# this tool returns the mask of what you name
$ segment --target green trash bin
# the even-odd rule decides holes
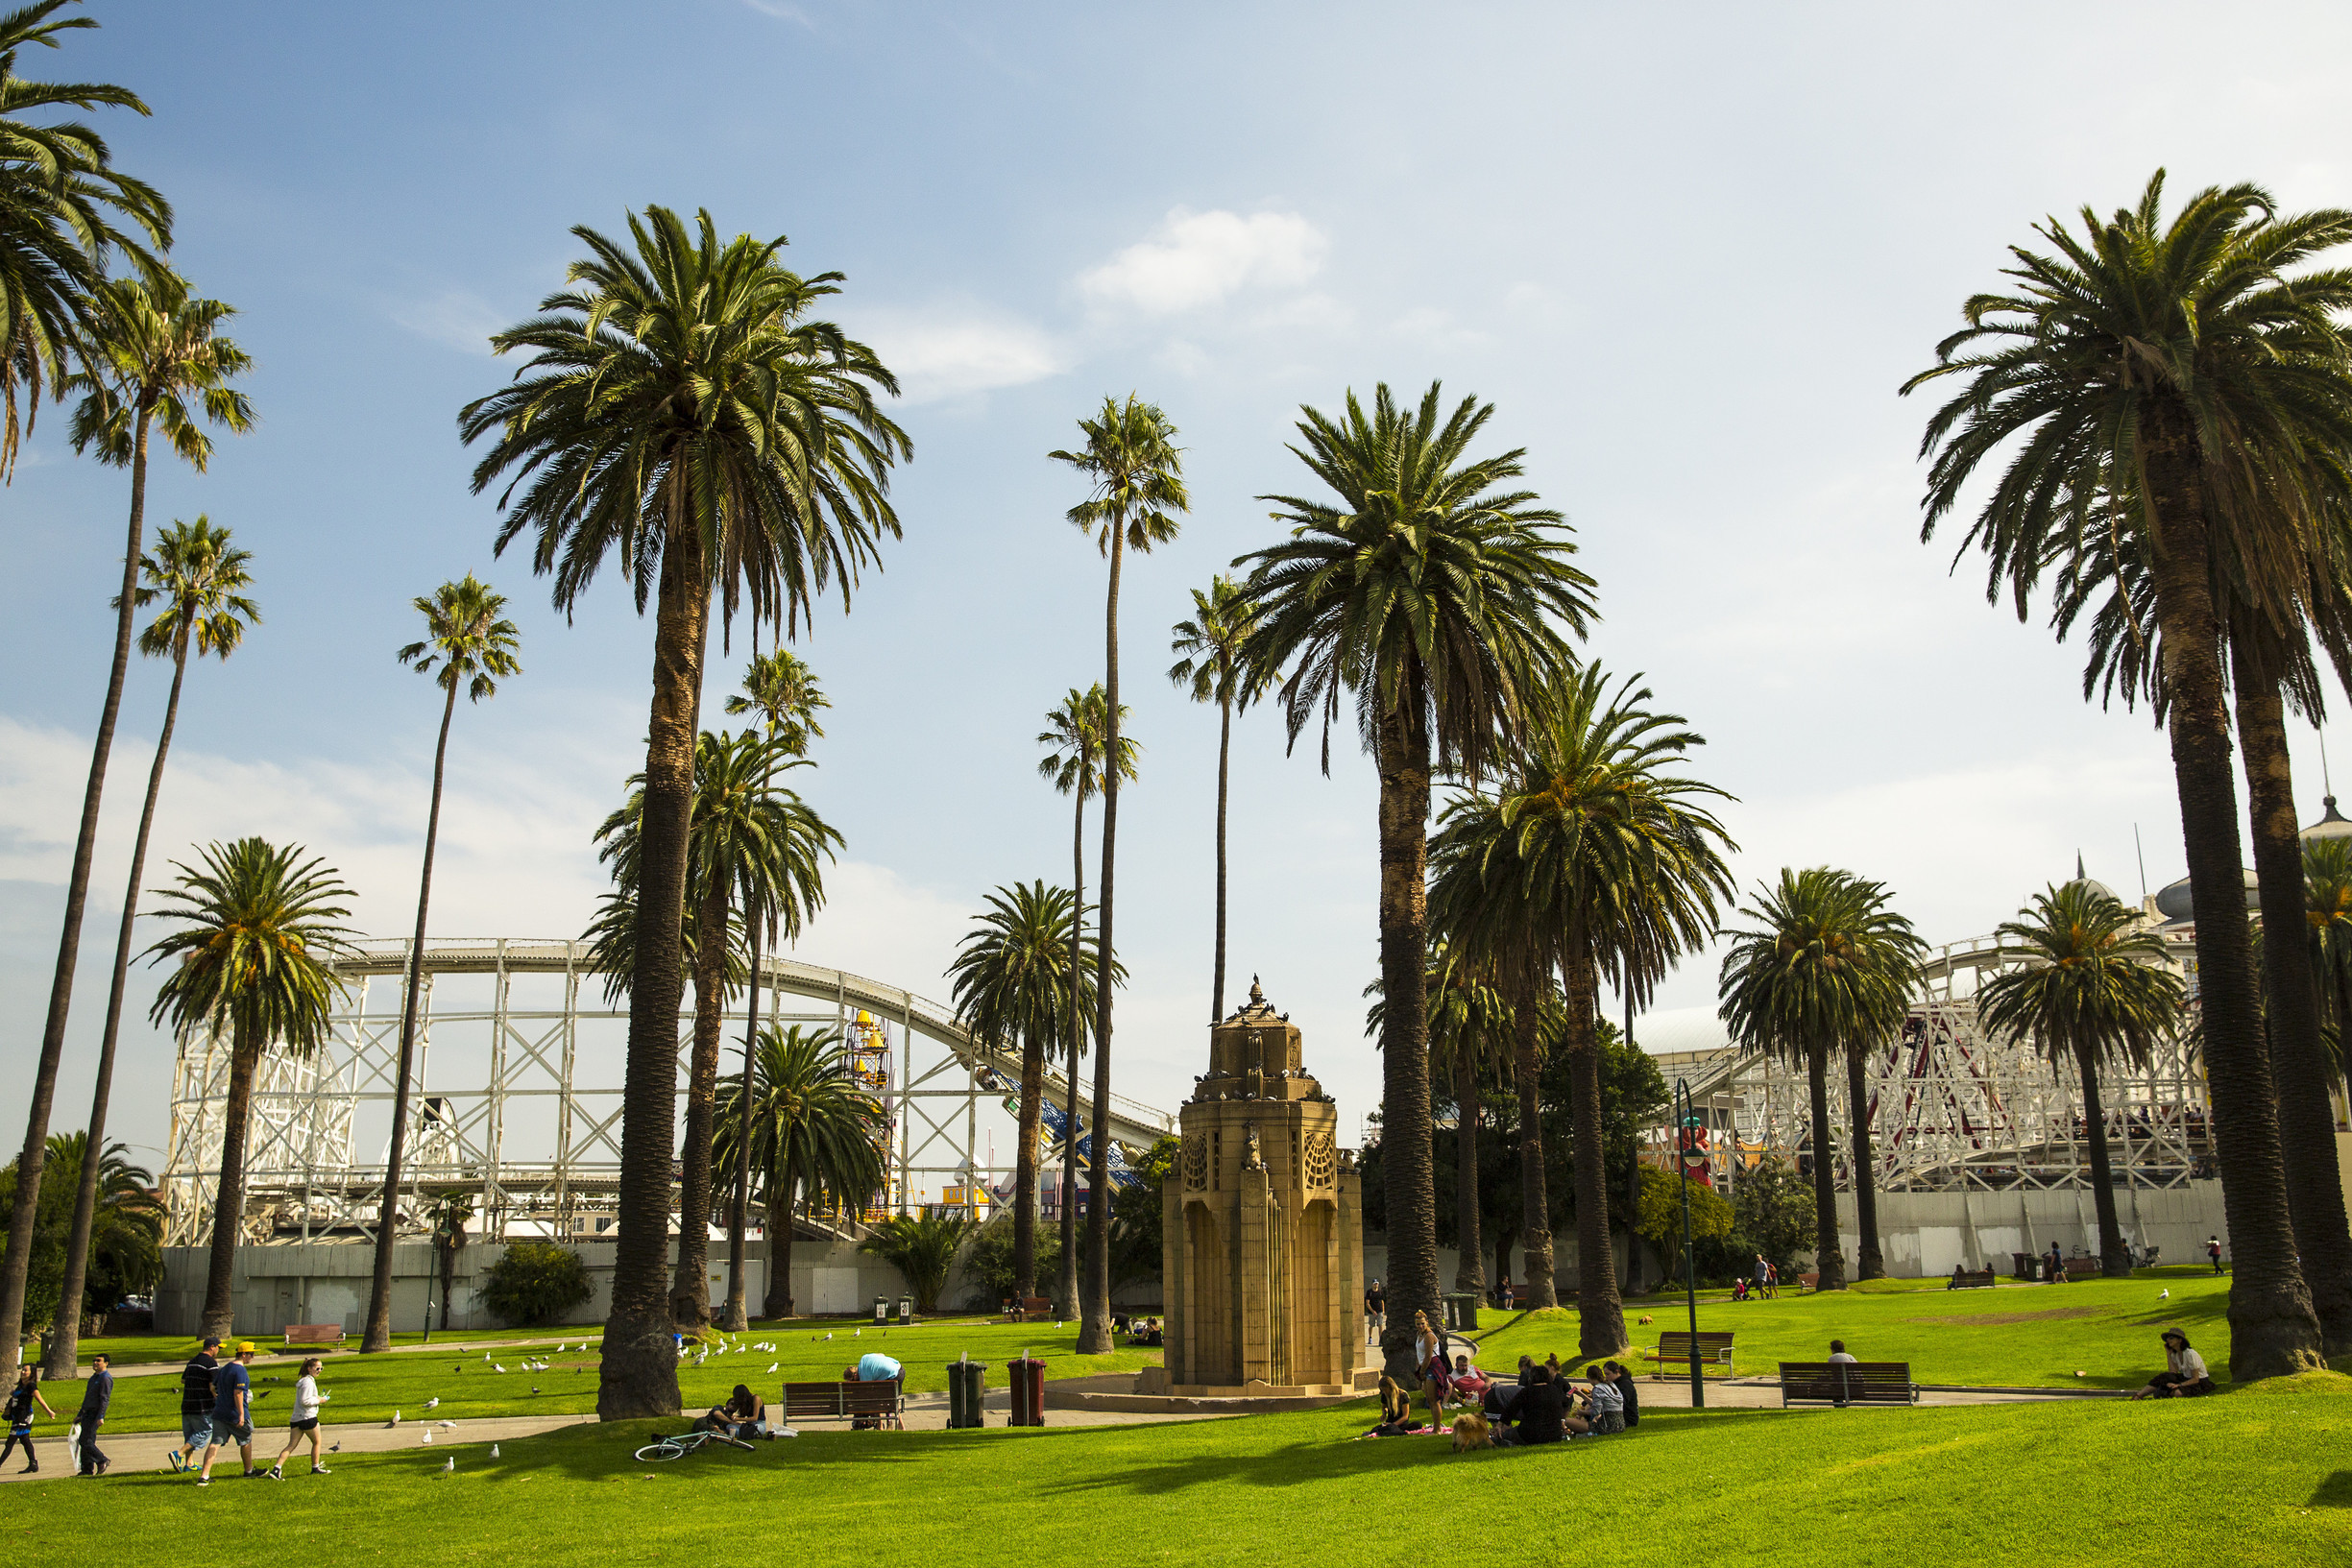
[[[1444,1326],[1449,1331],[1473,1334],[1477,1331],[1480,1300],[1476,1293],[1444,1293],[1442,1298]]]
[[[950,1411],[948,1425],[950,1430],[981,1428],[983,1424],[982,1408],[986,1363],[971,1362],[966,1359],[948,1364]]]

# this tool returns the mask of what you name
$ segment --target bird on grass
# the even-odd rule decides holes
[[[501,1364],[494,1363],[494,1370],[501,1374],[505,1373],[507,1369]]]
[[[770,1366],[765,1370],[769,1373],[775,1373],[779,1368],[779,1363],[771,1363]]]
[[[530,1392],[534,1395],[538,1395],[541,1390],[537,1386],[533,1386]]]
[[[454,1458],[451,1456],[446,1459],[441,1473],[445,1475],[452,1474],[454,1470]]]
[[[2159,1300],[2169,1299],[2170,1292],[2168,1288],[2160,1291]]]
[[[400,1410],[396,1408],[390,1420],[387,1424],[388,1427],[396,1427],[400,1424],[401,1417]]]
[[[428,1410],[436,1408],[440,1402],[438,1396],[428,1399],[426,1406],[424,1408]]]
[[[489,1456],[492,1459],[497,1459],[500,1457],[500,1453],[498,1445],[494,1443],[490,1451]]]

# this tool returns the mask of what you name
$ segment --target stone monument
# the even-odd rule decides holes
[[[1197,1397],[1304,1397],[1352,1394],[1363,1361],[1361,1185],[1349,1151],[1339,1148],[1337,1107],[1301,1065],[1301,1030],[1268,1002],[1254,977],[1247,1004],[1212,1026],[1210,1068],[1178,1112],[1182,1150],[1163,1187],[1165,1372],[1152,1391]]]

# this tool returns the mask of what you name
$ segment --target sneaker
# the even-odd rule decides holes
[[[325,1475],[331,1474],[331,1470],[326,1465],[314,1463],[309,1471],[310,1475]]]
[[[167,1467],[175,1473],[183,1473],[186,1467],[184,1459],[179,1450],[167,1451]]]
[[[110,1468],[110,1460],[101,1460],[94,1473],[97,1476],[104,1476]]]
[[[199,1486],[208,1486],[210,1483],[210,1477],[199,1474],[195,1484]]]
[[[281,1466],[274,1465],[265,1473],[266,1478],[275,1482],[282,1480]]]

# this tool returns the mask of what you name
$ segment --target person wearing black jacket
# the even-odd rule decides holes
[[[5,1419],[8,1435],[5,1447],[0,1447],[1,1464],[21,1445],[26,1462],[21,1474],[36,1473],[39,1468],[34,1446],[33,1425],[35,1406],[54,1419],[56,1414],[38,1389],[38,1365],[30,1362],[20,1364],[17,1382],[10,1391],[0,1414]]]
[[[1625,1426],[1629,1431],[1638,1423],[1638,1396],[1636,1381],[1630,1371],[1623,1364],[1612,1360],[1604,1363],[1604,1369],[1611,1383],[1619,1392],[1623,1400]]]
[[[212,1411],[215,1404],[214,1379],[219,1363],[217,1353],[222,1343],[218,1337],[207,1337],[199,1351],[184,1364],[181,1375],[182,1387],[181,1411],[184,1443],[166,1457],[175,1471],[185,1471],[195,1464],[198,1453],[210,1442]]]
[[[97,1446],[98,1429],[103,1425],[109,1407],[113,1382],[107,1355],[93,1356],[89,1375],[84,1381],[82,1403],[75,1419],[79,1434],[80,1475],[84,1477],[103,1476],[110,1466],[110,1460]]]
[[[1507,1440],[1512,1447],[1561,1442],[1564,1433],[1563,1420],[1565,1410],[1564,1386],[1554,1381],[1547,1367],[1539,1365],[1528,1369],[1527,1380],[1503,1407],[1503,1419],[1513,1425],[1496,1435],[1498,1444]]]

